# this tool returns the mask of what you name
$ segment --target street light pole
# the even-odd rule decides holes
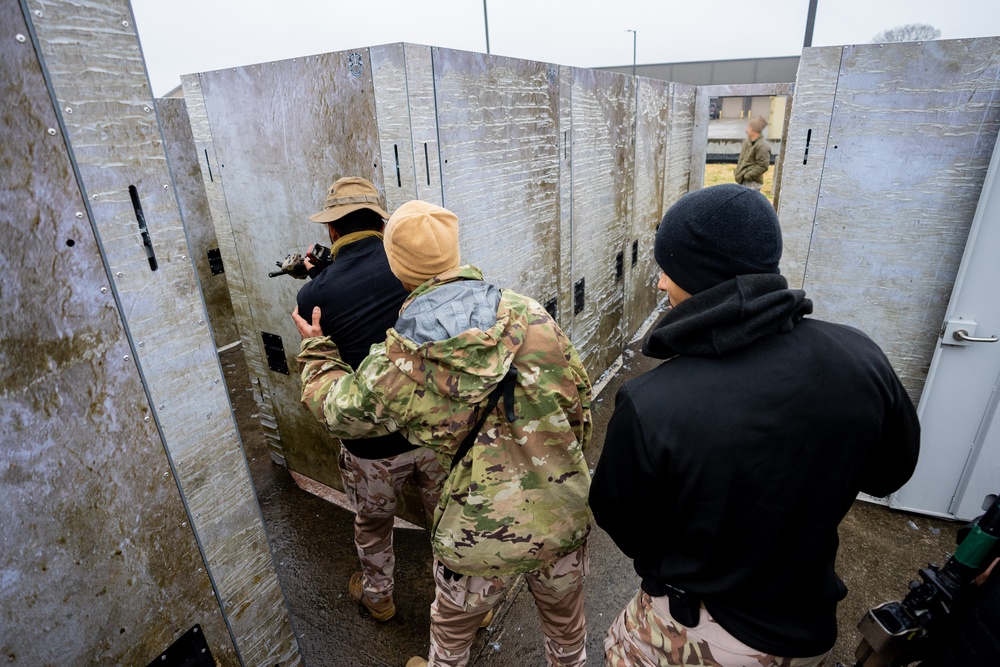
[[[486,41],[486,53],[490,55],[489,34],[488,23],[487,0],[483,0],[484,16],[485,31]]]
[[[631,32],[633,35],[633,53],[632,76],[635,77],[636,75],[636,49],[637,35],[637,31],[633,29],[627,29],[626,32]]]

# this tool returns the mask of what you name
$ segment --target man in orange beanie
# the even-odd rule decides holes
[[[339,437],[357,438],[394,430],[405,432],[410,442],[432,449],[449,471],[431,529],[436,595],[431,606],[430,658],[412,657],[407,667],[467,665],[474,633],[519,573],[524,575],[541,617],[548,665],[582,667],[586,662],[586,624],[583,608],[583,579],[587,569],[585,546],[592,522],[587,500],[591,477],[582,452],[591,435],[591,384],[574,347],[543,307],[531,299],[485,282],[479,268],[460,264],[457,216],[444,208],[419,200],[402,205],[390,218],[384,233],[385,251],[391,270],[411,293],[387,337],[354,371],[341,361],[337,347],[319,330],[320,312],[312,311],[312,324],[296,314],[294,319],[303,338],[300,359],[304,404]]]

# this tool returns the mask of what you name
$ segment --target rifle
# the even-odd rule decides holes
[[[888,602],[869,610],[858,626],[862,639],[855,652],[855,667],[902,667],[926,658],[936,642],[945,641],[940,635],[949,623],[950,617],[967,594],[972,581],[992,562],[1000,548],[1000,497],[990,496],[991,503],[985,513],[971,524],[955,552],[942,567],[932,564],[918,571],[922,581],[911,581],[909,593],[900,601]]]
[[[304,257],[298,253],[290,254],[282,261],[275,263],[279,267],[279,271],[269,272],[268,277],[274,277],[282,275],[289,275],[297,279],[305,279],[310,273],[304,264],[307,258],[314,266],[314,271],[320,272],[333,262],[330,249],[318,244],[314,244]]]

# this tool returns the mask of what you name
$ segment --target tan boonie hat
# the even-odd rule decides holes
[[[333,222],[352,212],[362,209],[368,209],[377,213],[384,219],[389,219],[389,214],[381,207],[378,191],[370,181],[359,177],[345,177],[337,180],[330,186],[326,199],[324,210],[309,216],[310,221],[324,224]]]

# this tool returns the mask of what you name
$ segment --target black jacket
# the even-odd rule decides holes
[[[633,561],[644,591],[654,596],[664,595],[668,584],[697,595],[724,629],[751,647],[780,657],[808,657],[828,651],[836,640],[836,604],[847,592],[834,570],[839,524],[860,490],[881,497],[899,488],[913,474],[919,447],[919,424],[911,401],[880,348],[863,333],[848,327],[801,317],[811,312],[811,302],[777,275],[742,276],[691,297],[666,314],[645,343],[644,354],[666,360],[659,367],[625,384],[618,393],[604,448],[593,479],[590,501],[597,522]]]
[[[396,323],[402,303],[410,295],[390,270],[382,241],[379,237],[371,236],[350,243],[340,248],[334,262],[302,287],[298,293],[297,302],[300,315],[309,322],[314,306],[321,307],[321,326],[324,334],[329,336],[337,347],[343,360],[355,370],[368,353],[371,345],[386,341],[386,331]],[[398,433],[361,440],[342,440],[345,447],[355,456],[366,459],[374,459],[392,456],[417,448]]]

